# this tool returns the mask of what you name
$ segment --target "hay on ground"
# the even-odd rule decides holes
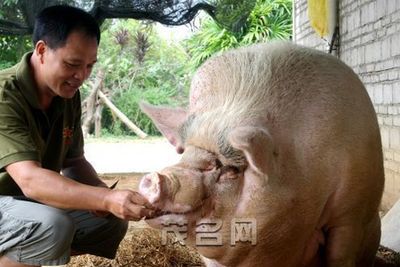
[[[182,245],[178,242],[174,242],[174,237],[171,235],[168,236],[168,240],[166,245],[162,244],[161,232],[154,229],[146,228],[139,231],[134,231],[131,235],[126,237],[121,243],[116,256],[115,260],[110,260],[103,258],[89,255],[85,255],[73,257],[67,267],[185,267],[204,266],[200,257],[199,254],[187,246]]]

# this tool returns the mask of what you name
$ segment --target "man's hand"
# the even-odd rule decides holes
[[[111,213],[107,211],[91,210],[93,211],[89,211],[93,214],[98,217],[105,217],[109,215]],[[97,186],[113,189],[117,186],[117,185],[119,181],[118,179],[117,181],[113,183],[109,188],[107,185],[108,184],[103,183]]]
[[[126,220],[131,220],[138,221],[144,217],[149,218],[154,217],[155,211],[151,204],[141,195],[135,191],[127,190],[110,190],[109,194],[104,199],[106,209],[119,218]]]
[[[115,190],[108,193],[105,200],[106,210],[92,210],[91,212],[97,216],[104,217],[111,213],[120,218],[130,220],[139,220],[143,217],[150,217],[154,212],[148,208],[150,205],[145,198],[136,192],[128,190]],[[63,174],[68,177],[85,184],[101,187],[108,188],[108,187],[98,176],[96,172],[89,162],[82,155],[82,157],[71,159],[67,159],[64,163]],[[109,188],[112,189],[116,186],[116,183]]]

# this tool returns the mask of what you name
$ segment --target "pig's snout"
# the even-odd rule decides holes
[[[199,176],[199,174],[195,172],[176,170],[175,171],[180,173],[182,177],[187,178],[180,180],[176,174],[170,170],[162,174],[157,172],[145,175],[142,179],[139,185],[139,193],[143,195],[154,207],[163,211],[164,212],[175,213],[179,213],[181,214],[186,213],[201,205],[204,199],[204,190],[202,190],[201,177],[196,177],[200,179],[188,179],[187,177],[192,177]]]
[[[161,198],[163,185],[162,184],[164,179],[162,179],[162,175],[158,173],[151,173],[146,175],[142,178],[142,179],[139,185],[139,191],[142,195],[146,197],[149,202],[153,204],[160,200]]]

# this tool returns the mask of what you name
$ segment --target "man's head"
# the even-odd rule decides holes
[[[60,96],[64,98],[70,98],[74,96],[76,92],[82,84],[89,76],[93,66],[97,59],[97,53],[100,36],[100,32],[98,24],[92,16],[84,11],[77,8],[66,6],[51,6],[40,12],[36,19],[33,37],[35,48],[31,60],[34,71],[35,77],[39,90],[38,94],[44,108],[47,108],[49,103],[54,96]]]
[[[79,31],[85,34],[89,37],[93,37],[97,39],[97,45],[100,41],[100,32],[98,24],[94,18],[91,15],[80,9],[68,6],[51,6],[44,9],[38,14],[36,18],[32,40],[34,47],[39,40],[44,40],[51,49],[56,49],[64,45],[70,33],[75,31]]]

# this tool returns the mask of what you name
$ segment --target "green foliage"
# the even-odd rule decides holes
[[[17,0],[3,0],[4,5],[9,6],[13,4],[15,4],[19,1]]]
[[[249,15],[255,6],[256,0],[244,0],[240,1],[234,0],[214,0],[215,10],[215,17],[218,22],[231,31],[236,32],[240,31],[242,26],[246,21]]]
[[[187,41],[189,52],[192,56],[192,62],[195,68],[215,53],[219,51],[224,51],[228,49],[233,47],[237,47],[239,43],[238,39],[231,33],[227,29],[223,28],[219,25],[211,18],[207,18],[203,23],[201,29],[191,38]]]
[[[246,23],[239,31],[235,32],[230,31],[224,28],[212,19],[208,17],[204,19],[198,32],[187,41],[188,50],[192,57],[193,67],[197,67],[212,55],[218,52],[241,46],[248,45],[253,43],[264,42],[274,39],[290,39],[292,32],[292,0],[257,0],[254,9],[251,11]],[[223,0],[226,2],[231,0]]]
[[[262,1],[258,0],[256,7],[250,15],[248,21],[248,26],[241,42],[244,44],[248,44],[275,39],[288,39],[291,37],[292,29],[292,5],[291,0],[266,0]]]
[[[30,38],[25,36],[4,36],[0,35],[0,69],[8,68],[12,66],[18,62],[24,53],[28,51],[32,50],[32,46]]]
[[[20,36],[0,35],[0,69],[8,68],[19,62],[22,55],[28,51],[32,50],[32,46],[30,36]],[[12,18],[13,22],[23,21],[23,17],[18,7],[18,0],[4,0],[0,2],[0,19],[7,19]]]
[[[113,100],[114,104],[125,113],[125,115],[135,122],[136,125],[145,132],[150,135],[159,135],[159,133],[150,119],[142,113],[139,107],[139,103],[144,100],[155,105],[165,105],[172,106],[177,105],[176,97],[176,91],[171,88],[169,90],[154,87],[141,90],[137,88],[131,88],[114,97]],[[130,130],[126,126],[121,124],[119,120],[111,122],[110,119],[110,111],[107,109],[105,114],[103,114],[105,124],[110,123],[108,128],[110,132],[112,132],[117,135],[127,135],[131,134]]]
[[[106,77],[104,83],[105,90],[108,90],[113,103],[133,122],[142,130],[151,135],[159,134],[153,123],[139,108],[139,102],[144,101],[157,105],[180,106],[186,105],[190,72],[188,56],[179,44],[171,44],[160,38],[154,29],[152,24],[130,20],[115,20],[108,23],[109,27],[103,31],[98,56],[98,62],[96,67],[106,70]],[[111,114],[110,109],[106,108],[103,111],[103,122],[104,132],[111,133],[115,135],[124,135],[133,134],[130,130]],[[87,90],[91,88],[86,85],[83,95],[87,95]]]

